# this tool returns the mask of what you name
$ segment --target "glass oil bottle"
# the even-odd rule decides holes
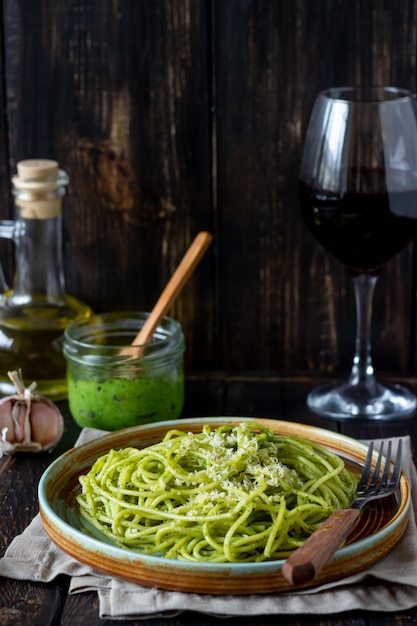
[[[14,386],[9,379],[8,371],[20,369],[26,386],[36,381],[36,392],[57,401],[67,396],[66,365],[62,350],[64,330],[69,323],[89,318],[92,314],[90,307],[77,299],[66,294],[62,258],[62,220],[61,216],[62,200],[69,181],[68,175],[60,169],[56,161],[40,159],[20,161],[17,165],[17,175],[12,178],[15,210],[15,219],[0,221],[0,238],[12,240],[15,246],[15,268],[12,287],[7,286],[3,270],[0,266],[0,363],[0,394],[8,395],[14,392]]]

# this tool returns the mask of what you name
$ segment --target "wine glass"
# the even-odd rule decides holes
[[[371,325],[374,289],[380,272],[386,262],[405,247],[417,235],[417,107],[415,95],[407,90],[390,87],[344,87],[329,89],[318,94],[311,116],[304,145],[299,184],[300,208],[308,227],[316,239],[346,267],[353,281],[356,306],[356,337],[352,369],[348,381],[336,387],[327,384],[315,389],[308,395],[307,402],[310,409],[321,415],[332,418],[362,418],[385,419],[411,415],[417,407],[417,399],[409,390],[399,385],[385,386],[376,380],[371,355]]]

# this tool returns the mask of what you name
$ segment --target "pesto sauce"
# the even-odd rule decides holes
[[[169,377],[126,379],[122,378],[109,379],[102,382],[91,380],[75,379],[68,373],[68,398],[70,411],[76,423],[82,427],[89,427],[113,431],[119,429],[159,421],[177,419],[181,413],[184,401],[184,385],[182,376],[173,379]]]

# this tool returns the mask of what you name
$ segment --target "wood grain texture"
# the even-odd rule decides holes
[[[357,522],[359,515],[359,509],[350,508],[336,511],[309,538],[306,542],[291,555],[285,562],[282,567],[282,573],[285,579],[294,584],[303,584],[304,582],[313,580],[344,541],[347,535],[353,526]]]
[[[0,218],[10,217],[9,174],[21,158],[42,157],[56,158],[72,178],[64,207],[64,254],[67,291],[88,302],[98,312],[129,308],[149,310],[198,230],[209,230],[215,237],[211,248],[171,312],[182,323],[186,339],[186,370],[191,371],[226,369],[230,371],[276,369],[347,373],[352,358],[355,326],[353,290],[345,269],[314,242],[299,216],[297,194],[298,169],[307,122],[317,91],[330,86],[361,82],[394,84],[416,90],[417,0],[210,0],[55,0],[4,0],[2,27],[4,56],[0,121]],[[373,344],[376,370],[404,370],[416,367],[416,279],[412,245],[386,265],[376,289]],[[11,246],[0,248],[8,275],[14,265]]]
[[[200,1],[174,2],[43,2],[40,7],[27,0],[5,3],[5,29],[7,92],[10,126],[10,142],[13,161],[32,155],[53,155],[69,173],[71,182],[64,209],[66,282],[68,291],[86,301],[97,311],[127,309],[150,310],[188,246],[199,230],[211,230],[210,192],[211,180],[207,77],[205,3]],[[213,295],[209,288],[212,262],[209,255],[171,313],[183,323],[187,339],[189,359],[198,367],[203,355],[211,354],[211,329],[213,325]]]
[[[237,363],[253,368],[305,368],[326,371],[350,367],[355,329],[353,291],[344,269],[315,243],[299,218],[297,202],[297,179],[303,139],[308,119],[317,91],[330,86],[360,82],[398,83],[415,89],[415,3],[331,1],[307,2],[217,2],[215,39],[218,119],[218,181],[219,263],[224,267],[219,290],[221,301],[221,327],[228,341],[222,341],[222,364],[233,369]],[[374,321],[374,354],[377,367],[405,368],[410,357],[409,348],[414,322],[411,312],[412,256],[409,249],[388,264],[377,288]],[[241,282],[233,282],[232,276],[242,276],[249,288],[242,289]],[[236,204],[240,207],[239,228],[233,209]],[[230,254],[229,241],[234,241],[235,255]],[[249,327],[253,343],[245,341]]]

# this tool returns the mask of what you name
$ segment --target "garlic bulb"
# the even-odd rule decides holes
[[[19,451],[30,452],[37,452],[49,450],[56,446],[62,436],[64,428],[64,420],[57,406],[50,400],[40,395],[33,395],[32,392],[37,384],[33,382],[30,386],[25,388],[22,377],[20,372],[13,371],[8,374],[16,388],[17,394],[4,397],[0,400],[0,458],[5,454],[12,454]]]

